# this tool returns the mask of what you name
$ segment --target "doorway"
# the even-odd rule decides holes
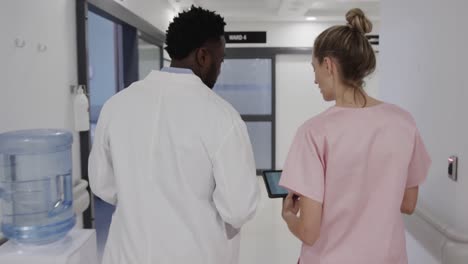
[[[103,105],[111,97],[132,83],[145,77],[151,70],[159,70],[163,64],[163,58],[162,48],[164,41],[164,34],[148,23],[118,4],[112,1],[90,0],[76,0],[78,75],[78,82],[85,87],[90,103],[90,131],[80,132],[81,170],[83,179],[89,182],[87,169],[88,165],[88,159],[94,135],[94,130],[99,119],[99,115]],[[95,228],[97,233],[98,251],[100,255],[103,251],[114,208],[100,199],[94,196],[88,186],[91,204],[83,214],[83,220],[84,228]]]

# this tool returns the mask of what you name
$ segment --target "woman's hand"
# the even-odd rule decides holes
[[[282,212],[282,216],[284,220],[287,220],[287,218],[293,216],[297,217],[297,215],[299,212],[300,207],[299,206],[298,196],[294,195],[293,193],[289,193],[285,199],[284,198]]]
[[[299,197],[291,193],[290,192],[283,202],[282,217],[287,224],[290,231],[305,244],[312,247],[320,235],[320,231],[322,214],[322,203],[316,201],[304,196]]]

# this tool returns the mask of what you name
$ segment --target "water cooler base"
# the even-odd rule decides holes
[[[63,239],[48,245],[38,246],[18,245],[10,241],[0,246],[0,263],[17,264],[28,264],[32,263],[37,264],[80,264],[84,263],[89,264],[98,264],[96,238],[95,230],[79,229],[74,229]]]

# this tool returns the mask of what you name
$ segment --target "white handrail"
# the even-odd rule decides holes
[[[428,210],[417,207],[414,213],[414,214],[421,218],[422,220],[434,228],[447,238],[447,239],[457,243],[468,244],[468,234],[457,231],[449,226],[441,223],[436,220],[436,219]]]

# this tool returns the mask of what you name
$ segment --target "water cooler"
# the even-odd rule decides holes
[[[0,134],[0,203],[2,215],[1,231],[10,240],[0,247],[0,263],[17,264],[35,263],[60,264],[80,263],[97,264],[95,230],[86,230],[74,229],[76,218],[73,208],[72,160],[71,148],[73,140],[73,135],[69,131],[47,129],[15,131]]]

